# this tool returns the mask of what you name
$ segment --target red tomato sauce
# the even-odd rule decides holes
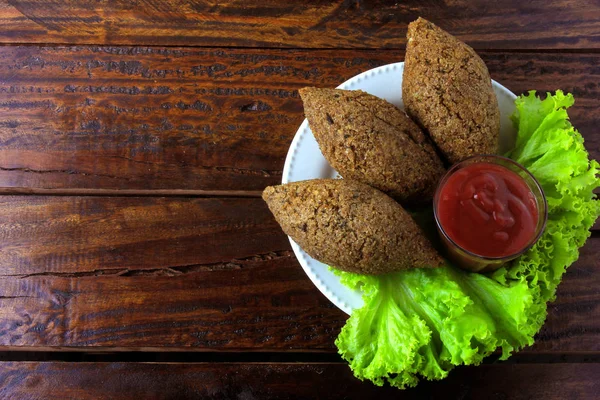
[[[538,210],[535,197],[525,182],[518,174],[500,165],[482,162],[468,165],[452,174],[441,188],[437,208],[438,220],[448,237],[463,249],[475,254],[486,257],[503,257],[517,253],[526,247],[534,237],[538,218]]]

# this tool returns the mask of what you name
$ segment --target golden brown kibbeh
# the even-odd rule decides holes
[[[326,264],[344,271],[367,274],[377,274],[412,268],[427,268],[440,266],[444,261],[437,253],[409,214],[395,201],[383,193],[363,183],[342,179],[317,179],[267,187],[263,192],[262,196],[285,233],[290,236],[312,257]]]
[[[489,73],[487,67],[473,49],[427,20],[420,18],[408,25],[408,38],[402,88],[404,105],[407,113],[427,130],[435,143],[450,163],[455,163],[475,154],[494,154],[498,152],[500,123],[500,115],[497,100],[493,90]]]
[[[354,91],[308,87],[300,90],[306,117],[323,154],[330,164],[334,168],[345,178],[365,183],[384,192],[404,204],[416,204],[426,202],[432,199],[437,183],[445,171],[441,160],[436,153],[433,143],[403,111],[386,101],[360,90]]]

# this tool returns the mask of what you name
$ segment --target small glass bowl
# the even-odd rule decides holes
[[[499,269],[503,264],[516,258],[531,248],[540,238],[544,230],[547,219],[547,204],[545,196],[541,187],[532,174],[519,164],[508,158],[495,155],[474,155],[452,166],[438,184],[434,197],[433,207],[436,224],[440,237],[446,249],[449,258],[462,268],[474,272],[489,272]],[[465,249],[458,245],[448,236],[439,220],[437,212],[441,189],[443,188],[450,176],[459,170],[467,166],[476,163],[487,163],[500,165],[518,174],[525,182],[535,197],[538,211],[538,219],[535,232],[530,241],[519,251],[515,253],[500,257],[488,257],[476,254]]]

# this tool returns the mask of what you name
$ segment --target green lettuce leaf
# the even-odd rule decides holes
[[[454,366],[477,364],[500,347],[503,359],[508,358],[513,352],[533,343],[533,338],[545,321],[547,302],[554,299],[557,287],[567,267],[578,258],[578,250],[589,236],[589,230],[600,213],[600,202],[595,200],[593,190],[600,185],[597,161],[589,161],[581,136],[569,122],[566,109],[574,103],[573,96],[559,91],[541,100],[533,91],[516,99],[516,111],[512,118],[518,131],[515,147],[509,156],[529,169],[543,187],[549,205],[549,219],[543,236],[533,248],[506,267],[487,275],[466,272],[449,264],[441,268],[429,270],[417,269],[380,276],[369,276],[336,271],[345,285],[362,290],[364,306],[353,312],[336,341],[339,352],[359,379],[367,379],[380,386],[387,382],[399,388],[415,386],[420,376],[430,380],[443,379]]]

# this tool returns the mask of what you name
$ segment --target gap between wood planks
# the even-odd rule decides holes
[[[112,349],[105,352],[97,351],[93,352],[88,349],[74,351],[0,351],[0,361],[49,361],[82,362],[160,362],[187,363],[230,363],[234,362],[253,363],[287,363],[291,362],[346,363],[337,353],[329,352],[255,352],[251,351],[243,352],[195,352],[184,349],[171,349],[163,351],[120,351]],[[500,353],[496,353],[484,359],[483,364],[537,364],[560,363],[600,363],[600,353],[594,352],[572,352],[570,353],[518,353],[503,361],[500,360]]]
[[[101,44],[93,43],[43,42],[13,42],[9,43],[0,43],[0,46],[7,47],[21,47],[25,46],[30,47],[83,47],[87,46],[92,47],[132,47],[155,48],[178,48],[201,49],[210,49],[219,48],[229,50],[253,50],[302,51],[351,51],[362,52],[375,51],[379,52],[384,51],[406,51],[406,46],[380,48],[374,47],[355,48],[351,47],[299,47],[253,46],[201,45],[178,45],[168,44],[154,45],[122,43]],[[500,48],[475,48],[477,53],[484,52],[529,53],[545,53],[549,54],[558,53],[585,54],[595,54],[600,53],[600,48]]]
[[[125,197],[245,197],[256,198],[261,197],[262,190],[205,190],[199,189],[195,190],[191,189],[103,189],[81,188],[70,188],[56,189],[38,188],[16,187],[0,187],[0,195],[7,195],[72,196]]]
[[[77,188],[55,189],[12,187],[2,187],[0,190],[0,195],[20,195],[63,196],[88,196],[105,197],[109,196],[116,197],[230,197],[250,197],[255,198],[261,197],[261,191],[209,190],[169,189],[101,189]]]

